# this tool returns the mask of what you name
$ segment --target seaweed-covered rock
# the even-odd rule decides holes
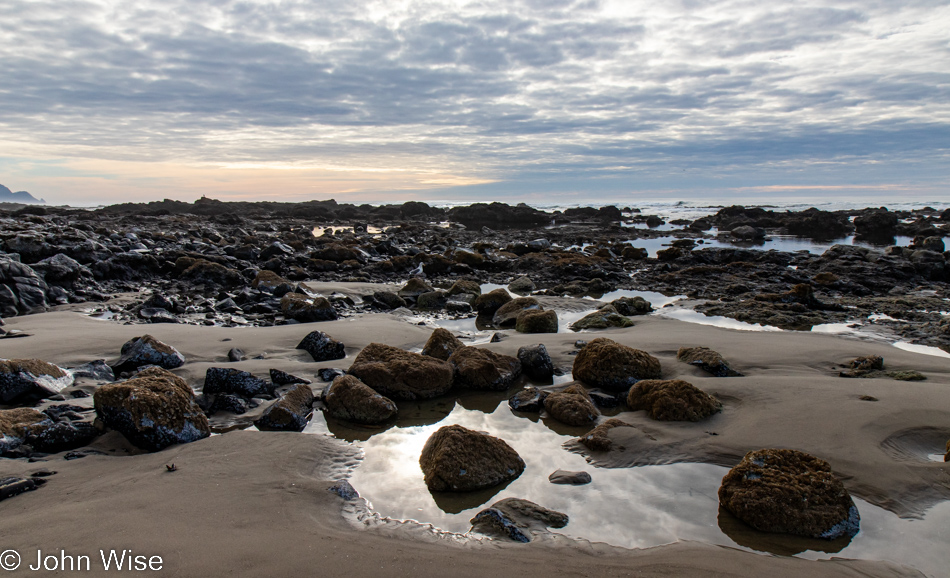
[[[548,392],[541,390],[536,387],[528,387],[518,392],[508,400],[509,407],[515,411],[530,413],[539,413],[543,407],[544,401],[549,394]]]
[[[107,426],[121,433],[134,445],[150,451],[157,451],[174,444],[190,442],[210,436],[210,428],[206,417],[196,402],[194,393],[184,380],[168,371],[157,367],[145,369],[132,379],[99,387],[94,394],[94,405],[99,419]]]
[[[298,384],[283,395],[263,413],[261,417],[253,423],[261,431],[301,431],[306,427],[314,400],[313,392],[308,385]]]
[[[532,379],[541,380],[548,380],[552,378],[554,373],[554,367],[553,362],[544,344],[521,346],[517,353],[518,360],[521,362],[523,372]]]
[[[406,307],[407,303],[402,297],[393,292],[387,291],[376,291],[373,295],[373,303],[379,307],[390,310],[402,307]]]
[[[620,315],[627,316],[646,315],[654,310],[651,303],[643,298],[638,296],[632,297],[621,297],[610,302],[610,304]]]
[[[215,394],[220,393],[233,394],[248,398],[274,395],[274,386],[248,372],[230,368],[209,367],[206,372],[205,382],[202,390],[204,394]]]
[[[422,354],[446,361],[455,351],[464,346],[462,342],[446,329],[442,328],[437,328],[430,336],[422,350]]]
[[[187,279],[196,283],[201,283],[214,286],[235,287],[245,284],[245,280],[239,271],[227,267],[221,264],[202,259],[192,262],[184,261],[180,264],[176,261],[176,268],[187,265],[187,266],[181,274],[182,279]],[[183,257],[178,260],[181,261],[189,258]]]
[[[481,295],[481,287],[479,283],[475,281],[461,279],[455,282],[448,291],[448,296],[454,296],[463,294],[467,294],[477,296]]]
[[[592,430],[577,440],[580,443],[593,451],[609,451],[612,447],[612,441],[607,432],[617,427],[632,427],[631,425],[616,418],[611,418],[599,424]]]
[[[545,398],[543,403],[546,411],[553,418],[568,425],[575,426],[587,425],[596,421],[599,413],[582,385],[576,383],[559,392],[551,393]]]
[[[534,297],[519,297],[506,302],[497,309],[492,318],[492,323],[495,327],[502,328],[510,328],[515,326],[517,319],[521,312],[527,309],[541,309],[539,302]],[[476,300],[476,308],[478,303]]]
[[[435,290],[418,295],[416,299],[416,308],[420,310],[438,311],[439,310],[445,309],[448,298],[446,291]]]
[[[270,293],[280,297],[288,293],[293,290],[292,284],[286,279],[272,271],[264,269],[259,271],[251,283],[251,287],[260,291]]]
[[[38,433],[48,427],[52,426],[53,422],[48,415],[31,408],[16,408],[7,410],[0,410],[0,455],[5,454],[19,447],[26,439],[28,435]]]
[[[815,538],[831,539],[854,536],[859,530],[860,516],[848,492],[826,461],[800,451],[785,449],[764,449],[748,453],[739,464],[730,470],[723,479],[718,493],[720,504],[745,523],[760,531],[791,534]]]
[[[527,276],[522,276],[509,283],[508,290],[519,295],[528,295],[535,290],[536,287],[534,282]]]
[[[131,339],[121,347],[119,360],[111,366],[116,375],[126,372],[132,372],[142,366],[153,365],[166,369],[174,369],[184,364],[185,358],[175,348],[160,341],[148,334]]]
[[[493,316],[500,307],[513,300],[511,296],[504,288],[499,288],[481,295],[475,300],[474,307],[480,316]]]
[[[678,350],[677,359],[682,362],[699,367],[705,371],[717,377],[731,377],[742,376],[741,373],[731,368],[721,355],[721,354],[706,347],[694,347],[690,348],[684,347]]]
[[[465,492],[488,488],[517,478],[524,470],[525,464],[515,450],[502,440],[481,432],[471,430],[459,425],[443,426],[427,440],[420,457],[420,464],[429,491]]]
[[[73,383],[73,376],[68,372],[54,365],[38,359],[13,359],[11,360],[0,360],[0,401],[8,402],[25,393],[39,394],[43,396],[55,395]]]
[[[545,508],[533,502],[518,498],[506,498],[493,504],[488,508],[481,511],[470,520],[473,531],[488,535],[505,537],[518,542],[526,543],[530,541],[532,530],[542,530],[548,527],[561,528],[567,525],[569,519],[566,514]]]
[[[461,346],[447,359],[455,370],[455,384],[459,387],[478,390],[488,390],[501,391],[506,390],[521,373],[521,363],[517,358],[497,353],[490,350],[465,346]]]
[[[313,360],[317,362],[339,359],[345,358],[345,345],[341,342],[335,340],[327,334],[321,331],[313,331],[303,338],[296,348],[307,351],[311,356]]]
[[[684,380],[642,380],[631,388],[627,397],[627,403],[632,411],[645,410],[651,418],[664,421],[699,421],[721,410],[721,404],[713,397]]]
[[[558,329],[558,318],[556,312],[552,310],[526,309],[520,312],[517,317],[515,323],[515,330],[520,333],[532,334],[541,333],[557,333]]]
[[[634,325],[632,321],[619,313],[612,305],[608,305],[587,315],[572,324],[569,328],[575,331],[588,330],[592,329],[623,328],[630,327]]]
[[[327,321],[338,319],[338,314],[330,302],[325,297],[310,297],[297,293],[287,293],[280,299],[280,310],[284,316],[303,323]]]
[[[444,394],[451,388],[454,374],[453,367],[448,362],[379,343],[370,343],[358,355],[348,371],[374,390],[393,399],[411,400],[429,398]]]
[[[388,398],[381,395],[352,375],[346,375],[335,378],[327,390],[324,399],[327,414],[338,419],[365,424],[377,424],[385,422],[396,416],[398,412],[396,404]]]
[[[574,379],[581,381],[588,385],[616,391],[623,391],[638,381],[644,379],[659,379],[661,375],[660,362],[653,356],[643,351],[628,347],[606,338],[598,338],[591,341],[580,350],[575,358],[572,371]]]
[[[434,289],[421,278],[417,277],[414,277],[409,279],[405,285],[396,292],[398,296],[403,299],[410,299],[415,300],[420,295],[424,293],[432,292]]]

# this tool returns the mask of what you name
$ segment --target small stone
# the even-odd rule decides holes
[[[359,498],[359,494],[347,480],[341,480],[329,488],[329,491],[333,492],[345,500],[349,501]]]
[[[567,485],[585,485],[591,483],[592,479],[590,474],[584,471],[569,471],[559,469],[549,475],[549,481],[554,484]]]
[[[246,355],[242,349],[236,348],[231,348],[228,352],[228,357],[229,361],[234,362],[238,362],[246,359]]]

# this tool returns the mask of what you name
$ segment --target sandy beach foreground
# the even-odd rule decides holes
[[[274,576],[278,575],[365,576],[480,576],[499,573],[518,575],[666,576],[916,576],[918,570],[886,561],[841,559],[813,561],[685,541],[636,551],[566,539],[524,545],[460,539],[413,524],[385,523],[359,524],[345,511],[357,508],[327,489],[359,465],[359,447],[330,437],[300,433],[234,431],[148,455],[134,449],[115,431],[99,438],[93,446],[111,455],[68,461],[56,454],[39,463],[4,459],[4,475],[27,475],[40,469],[57,471],[43,488],[0,503],[0,548],[17,550],[25,562],[12,576],[29,574],[38,553],[92,556],[91,575],[108,574],[99,561],[99,550],[126,549],[137,555],[162,557],[162,574],[181,576]],[[544,342],[556,365],[570,369],[574,339],[604,336],[651,353],[661,361],[664,379],[685,379],[722,400],[724,411],[700,423],[660,423],[637,411],[617,416],[634,426],[611,434],[623,449],[590,456],[593,466],[616,468],[677,462],[705,462],[732,467],[748,451],[769,447],[798,449],[828,460],[852,495],[904,517],[920,516],[933,505],[950,498],[950,466],[915,454],[913,442],[925,433],[950,437],[950,370],[947,359],[899,350],[889,345],[834,336],[792,332],[758,333],[729,330],[652,316],[637,319],[635,327],[580,334],[510,335],[500,342],[480,346],[513,356],[521,345]],[[372,341],[409,349],[421,347],[433,330],[387,314],[369,314],[316,324],[234,328],[175,325],[121,325],[65,310],[8,319],[6,324],[31,336],[3,341],[0,357],[39,358],[66,368],[97,359],[114,360],[122,343],[146,332],[176,347],[188,361],[175,372],[197,388],[208,367],[225,364],[230,347],[242,347],[250,359],[228,365],[264,376],[270,367],[313,379],[315,390],[325,385],[312,376],[321,367],[347,367],[357,352]],[[921,382],[904,382],[887,379],[841,379],[838,368],[859,355],[883,355],[889,368],[918,370],[928,378]],[[746,375],[738,378],[715,378],[675,359],[678,347],[702,345],[718,350]],[[305,352],[294,349],[302,337],[317,328],[346,343],[347,359],[315,364]]]

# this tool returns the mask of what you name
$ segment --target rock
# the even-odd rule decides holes
[[[699,367],[705,371],[717,377],[732,377],[743,376],[740,372],[733,370],[727,363],[720,354],[706,347],[695,347],[691,348],[683,347],[678,350],[677,359],[682,362]]]
[[[721,410],[721,404],[713,397],[684,380],[642,380],[631,388],[627,397],[627,403],[631,410],[646,410],[651,418],[664,421],[699,421]]]
[[[43,428],[36,428],[26,434],[25,443],[31,446],[36,451],[47,453],[56,453],[81,447],[90,444],[100,433],[91,423],[82,421],[60,421]]]
[[[420,457],[420,464],[428,490],[435,492],[448,491],[455,492],[473,491],[495,486],[517,478],[524,471],[525,463],[515,451],[501,439],[457,425],[443,426],[427,440]]]
[[[529,278],[525,276],[522,276],[511,282],[508,286],[508,290],[513,293],[520,295],[528,295],[536,289],[535,283]]]
[[[329,301],[323,297],[310,297],[297,293],[287,293],[280,300],[280,312],[287,317],[303,323],[327,321],[338,319],[338,314]]]
[[[552,310],[547,311],[532,309],[527,309],[520,312],[515,323],[515,330],[520,333],[532,334],[543,333],[558,333],[558,320],[556,312]]]
[[[206,377],[202,391],[205,395],[220,393],[234,394],[246,398],[251,398],[259,396],[272,396],[274,392],[274,386],[248,372],[230,368],[209,367],[206,372]]]
[[[347,374],[344,370],[337,368],[323,368],[318,371],[318,375],[321,380],[325,382],[331,382],[338,377]]]
[[[422,310],[438,311],[445,308],[447,301],[447,296],[446,292],[437,290],[420,294],[416,299],[416,308]]]
[[[41,311],[45,311],[48,304],[46,297],[48,285],[31,267],[10,258],[6,255],[0,255],[0,315],[9,317]]]
[[[513,410],[526,413],[539,413],[543,407],[544,400],[549,394],[548,392],[541,390],[536,387],[528,387],[518,392],[508,400],[509,407]]]
[[[585,485],[591,483],[592,479],[589,473],[582,471],[568,471],[559,469],[548,476],[549,482],[554,484],[565,485]]]
[[[452,285],[448,292],[448,296],[454,296],[464,294],[468,294],[476,296],[476,297],[481,295],[481,287],[478,282],[469,280],[459,280]]]
[[[609,431],[617,427],[632,427],[631,425],[616,418],[611,418],[599,424],[591,431],[578,439],[577,441],[588,448],[593,451],[609,451],[612,447],[612,441],[608,435]]]
[[[339,359],[345,358],[345,345],[341,342],[335,340],[326,333],[319,331],[313,331],[308,334],[295,348],[307,351],[311,356],[313,360],[317,362]]]
[[[304,384],[299,384],[284,394],[264,412],[262,416],[253,423],[261,431],[301,431],[306,427],[314,400],[314,396],[310,387]]]
[[[424,293],[432,292],[434,289],[421,278],[417,277],[413,277],[401,288],[397,292],[399,297],[403,299],[415,299],[420,295]]]
[[[618,313],[612,305],[608,305],[585,316],[572,324],[570,327],[573,331],[577,331],[595,329],[603,329],[615,327],[620,328],[630,327],[634,325],[632,321],[626,317]]]
[[[734,228],[730,232],[733,238],[745,241],[749,241],[757,239],[761,239],[765,237],[765,231],[759,228],[746,225]]]
[[[348,373],[355,376],[376,391],[393,399],[408,400],[431,398],[445,393],[451,388],[454,370],[448,362],[378,343],[371,343],[362,350],[353,362]]]
[[[250,409],[250,405],[246,399],[237,395],[231,394],[216,394],[214,398],[209,410],[209,415],[213,414],[219,411],[229,412],[238,415],[242,415]]]
[[[407,303],[404,299],[395,293],[384,291],[376,291],[373,295],[373,299],[374,303],[386,309],[392,310],[402,307],[406,307]]]
[[[345,500],[354,500],[359,498],[359,494],[347,480],[341,480],[329,488],[329,491],[333,492]]]
[[[73,383],[73,376],[57,366],[38,359],[14,359],[10,360],[0,360],[0,401],[9,402],[26,393],[38,394],[44,397],[55,395]]]
[[[276,386],[299,384],[304,384],[309,385],[312,381],[275,369],[270,369],[269,372],[271,382]]]
[[[465,345],[449,331],[443,328],[437,328],[430,336],[422,350],[422,355],[430,356],[442,360],[448,360],[452,353]]]
[[[521,363],[517,358],[501,354],[485,349],[463,346],[454,351],[448,360],[455,370],[455,384],[459,387],[478,390],[504,391],[510,387],[512,383],[521,373]]]
[[[854,219],[854,224],[857,235],[864,237],[879,239],[890,238],[896,234],[899,219],[895,213],[890,212],[885,209],[869,212],[859,216]]]
[[[552,379],[554,372],[554,367],[552,359],[548,353],[544,344],[521,346],[517,353],[517,358],[521,362],[523,372],[529,377],[536,380],[545,381]]]
[[[473,531],[484,534],[505,537],[518,542],[525,543],[529,542],[532,530],[542,530],[547,527],[561,528],[567,525],[570,518],[565,514],[542,507],[530,501],[518,498],[506,498],[495,503],[490,507],[481,511],[474,517],[470,521]]]
[[[884,368],[884,364],[883,357],[875,355],[871,355],[873,356],[859,357],[851,361],[849,364],[850,369],[856,371],[883,370]]]
[[[628,246],[623,248],[621,252],[621,257],[626,260],[642,260],[646,259],[649,255],[648,251],[644,248]]]
[[[183,365],[185,360],[184,356],[173,347],[161,342],[147,334],[128,341],[121,347],[119,360],[111,366],[116,375],[127,372],[131,372],[143,366],[153,365],[166,369],[174,369]]]
[[[31,408],[18,408],[6,410],[0,410],[0,456],[16,449],[23,444],[28,435],[41,432],[45,428],[52,426],[53,422],[48,415]]]
[[[16,477],[0,477],[0,501],[1,501],[25,492],[34,490],[46,482],[41,478],[36,478],[32,477],[28,478]],[[17,563],[19,562],[19,558],[17,558]]]
[[[517,318],[521,312],[527,309],[541,309],[539,302],[534,297],[520,297],[508,301],[499,307],[495,312],[492,319],[492,324],[498,328],[510,328],[515,326]],[[478,301],[476,301],[476,309],[477,305]]]
[[[627,316],[645,315],[653,311],[651,303],[638,296],[633,297],[621,297],[610,302],[610,304],[620,315]]]
[[[848,492],[826,461],[796,450],[782,449],[764,449],[748,453],[741,462],[727,473],[718,492],[720,504],[745,523],[760,531],[791,534],[814,538],[831,539],[854,536],[859,531],[860,516]]]
[[[623,391],[638,381],[644,379],[659,379],[661,375],[661,368],[658,360],[646,352],[625,346],[606,338],[598,338],[591,341],[579,351],[574,360],[572,374],[575,379],[583,382],[587,385],[617,391]]]
[[[137,377],[126,381],[102,386],[94,392],[94,405],[99,419],[108,427],[120,432],[135,446],[151,451],[157,451],[174,444],[190,442],[210,436],[210,428],[206,417],[196,402],[194,393],[184,380],[161,368],[148,368],[139,373]]]
[[[244,351],[239,348],[231,348],[228,352],[227,356],[229,361],[233,362],[237,362],[242,361],[246,359],[246,355]]]
[[[237,287],[243,285],[245,280],[238,270],[231,269],[221,264],[208,261],[209,260],[200,259],[187,266],[181,274],[182,278],[198,283],[214,286],[233,287]],[[176,268],[179,266],[176,261]]]
[[[549,394],[544,401],[544,407],[547,413],[556,420],[571,426],[584,426],[596,421],[599,413],[582,385],[575,383],[562,391]]]
[[[598,389],[592,389],[587,392],[592,402],[599,408],[610,408],[619,407],[621,402],[621,398],[614,394],[608,393]]]
[[[279,297],[293,290],[291,282],[272,271],[264,269],[258,272],[251,283],[251,287],[260,291],[272,294]]]
[[[104,360],[96,360],[67,370],[76,378],[85,378],[103,381],[115,381],[115,374],[111,367],[106,364]]]
[[[369,425],[384,423],[397,415],[398,409],[395,403],[388,398],[381,395],[352,375],[346,375],[335,378],[325,394],[324,399],[327,414],[338,419]]]
[[[481,295],[475,300],[474,307],[480,316],[493,316],[499,308],[513,300],[508,291],[502,288],[498,288],[487,293]]]

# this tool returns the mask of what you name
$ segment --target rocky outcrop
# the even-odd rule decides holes
[[[150,335],[144,335],[128,341],[121,347],[119,360],[111,366],[116,375],[126,372],[131,372],[143,366],[154,365],[166,369],[174,369],[183,365],[185,360],[184,356],[173,347],[155,339]]]
[[[194,393],[184,380],[168,371],[158,368],[148,368],[139,373],[137,377],[126,381],[101,386],[94,394],[94,404],[98,417],[104,425],[121,433],[134,445],[150,451],[157,451],[174,444],[191,442],[211,435],[208,420],[196,402]]]
[[[73,375],[55,365],[36,359],[13,359],[11,360],[0,360],[0,401],[9,402],[24,394],[32,394],[46,397],[56,394],[73,383]]]
[[[664,421],[699,421],[721,410],[721,403],[713,397],[684,380],[643,380],[634,385],[630,390],[627,397],[627,404],[632,411],[645,410],[652,419]]]
[[[321,331],[313,331],[303,338],[296,348],[307,351],[311,356],[313,360],[317,362],[339,359],[345,358],[345,345],[341,342],[335,340],[327,334]]]
[[[483,489],[516,479],[524,470],[525,464],[515,450],[502,440],[481,432],[470,430],[459,425],[443,426],[427,440],[420,457],[420,464],[428,490],[435,492],[463,492]]]
[[[493,504],[488,508],[481,511],[470,520],[472,531],[483,534],[507,538],[517,542],[525,543],[530,542],[533,531],[544,531],[546,527],[557,528],[562,528],[567,525],[569,518],[566,514],[545,508],[533,502],[518,498],[506,498]]]
[[[442,360],[448,360],[451,355],[457,350],[464,346],[462,342],[446,329],[442,328],[437,328],[432,333],[422,349],[422,354]]]
[[[573,377],[589,386],[622,392],[638,381],[644,379],[658,379],[661,375],[660,362],[653,356],[643,351],[628,347],[606,338],[598,338],[591,341],[581,349],[575,358],[573,366]]]
[[[286,317],[302,323],[336,320],[339,316],[331,303],[325,297],[311,297],[298,293],[287,293],[280,299],[280,311]]]
[[[552,379],[554,372],[554,367],[553,362],[544,344],[521,346],[517,353],[517,358],[521,362],[523,372],[530,378],[543,381]]]
[[[307,425],[314,399],[313,393],[309,386],[302,384],[298,384],[284,394],[262,414],[263,415],[253,423],[260,431],[302,431]]]
[[[723,479],[718,493],[720,504],[745,523],[760,531],[791,534],[813,538],[831,539],[854,536],[859,530],[860,516],[848,492],[826,461],[796,450],[782,449],[764,449],[748,453],[739,464],[730,470]]]
[[[388,398],[381,395],[352,375],[344,375],[334,379],[332,383],[325,393],[324,402],[327,414],[338,419],[364,424],[378,424],[388,421],[397,415],[398,409],[395,403]]]
[[[694,347],[690,348],[684,347],[678,350],[677,355],[678,360],[685,363],[696,366],[717,377],[733,377],[742,376],[741,373],[731,368],[729,365],[719,353],[706,347]]]
[[[452,386],[454,370],[448,362],[378,343],[371,343],[360,352],[348,371],[374,390],[393,399],[408,400],[431,398],[446,393]]]
[[[274,392],[274,385],[245,371],[229,368],[209,367],[206,372],[205,382],[202,390],[204,394],[232,394],[247,398],[262,396],[272,396]]]
[[[490,350],[465,346],[461,346],[447,359],[455,371],[455,386],[468,389],[502,391],[508,389],[521,372],[521,363],[517,358],[497,353]]]
[[[544,400],[543,405],[549,416],[565,424],[573,426],[583,426],[595,422],[599,413],[583,386],[576,383],[561,391],[549,394]]]

